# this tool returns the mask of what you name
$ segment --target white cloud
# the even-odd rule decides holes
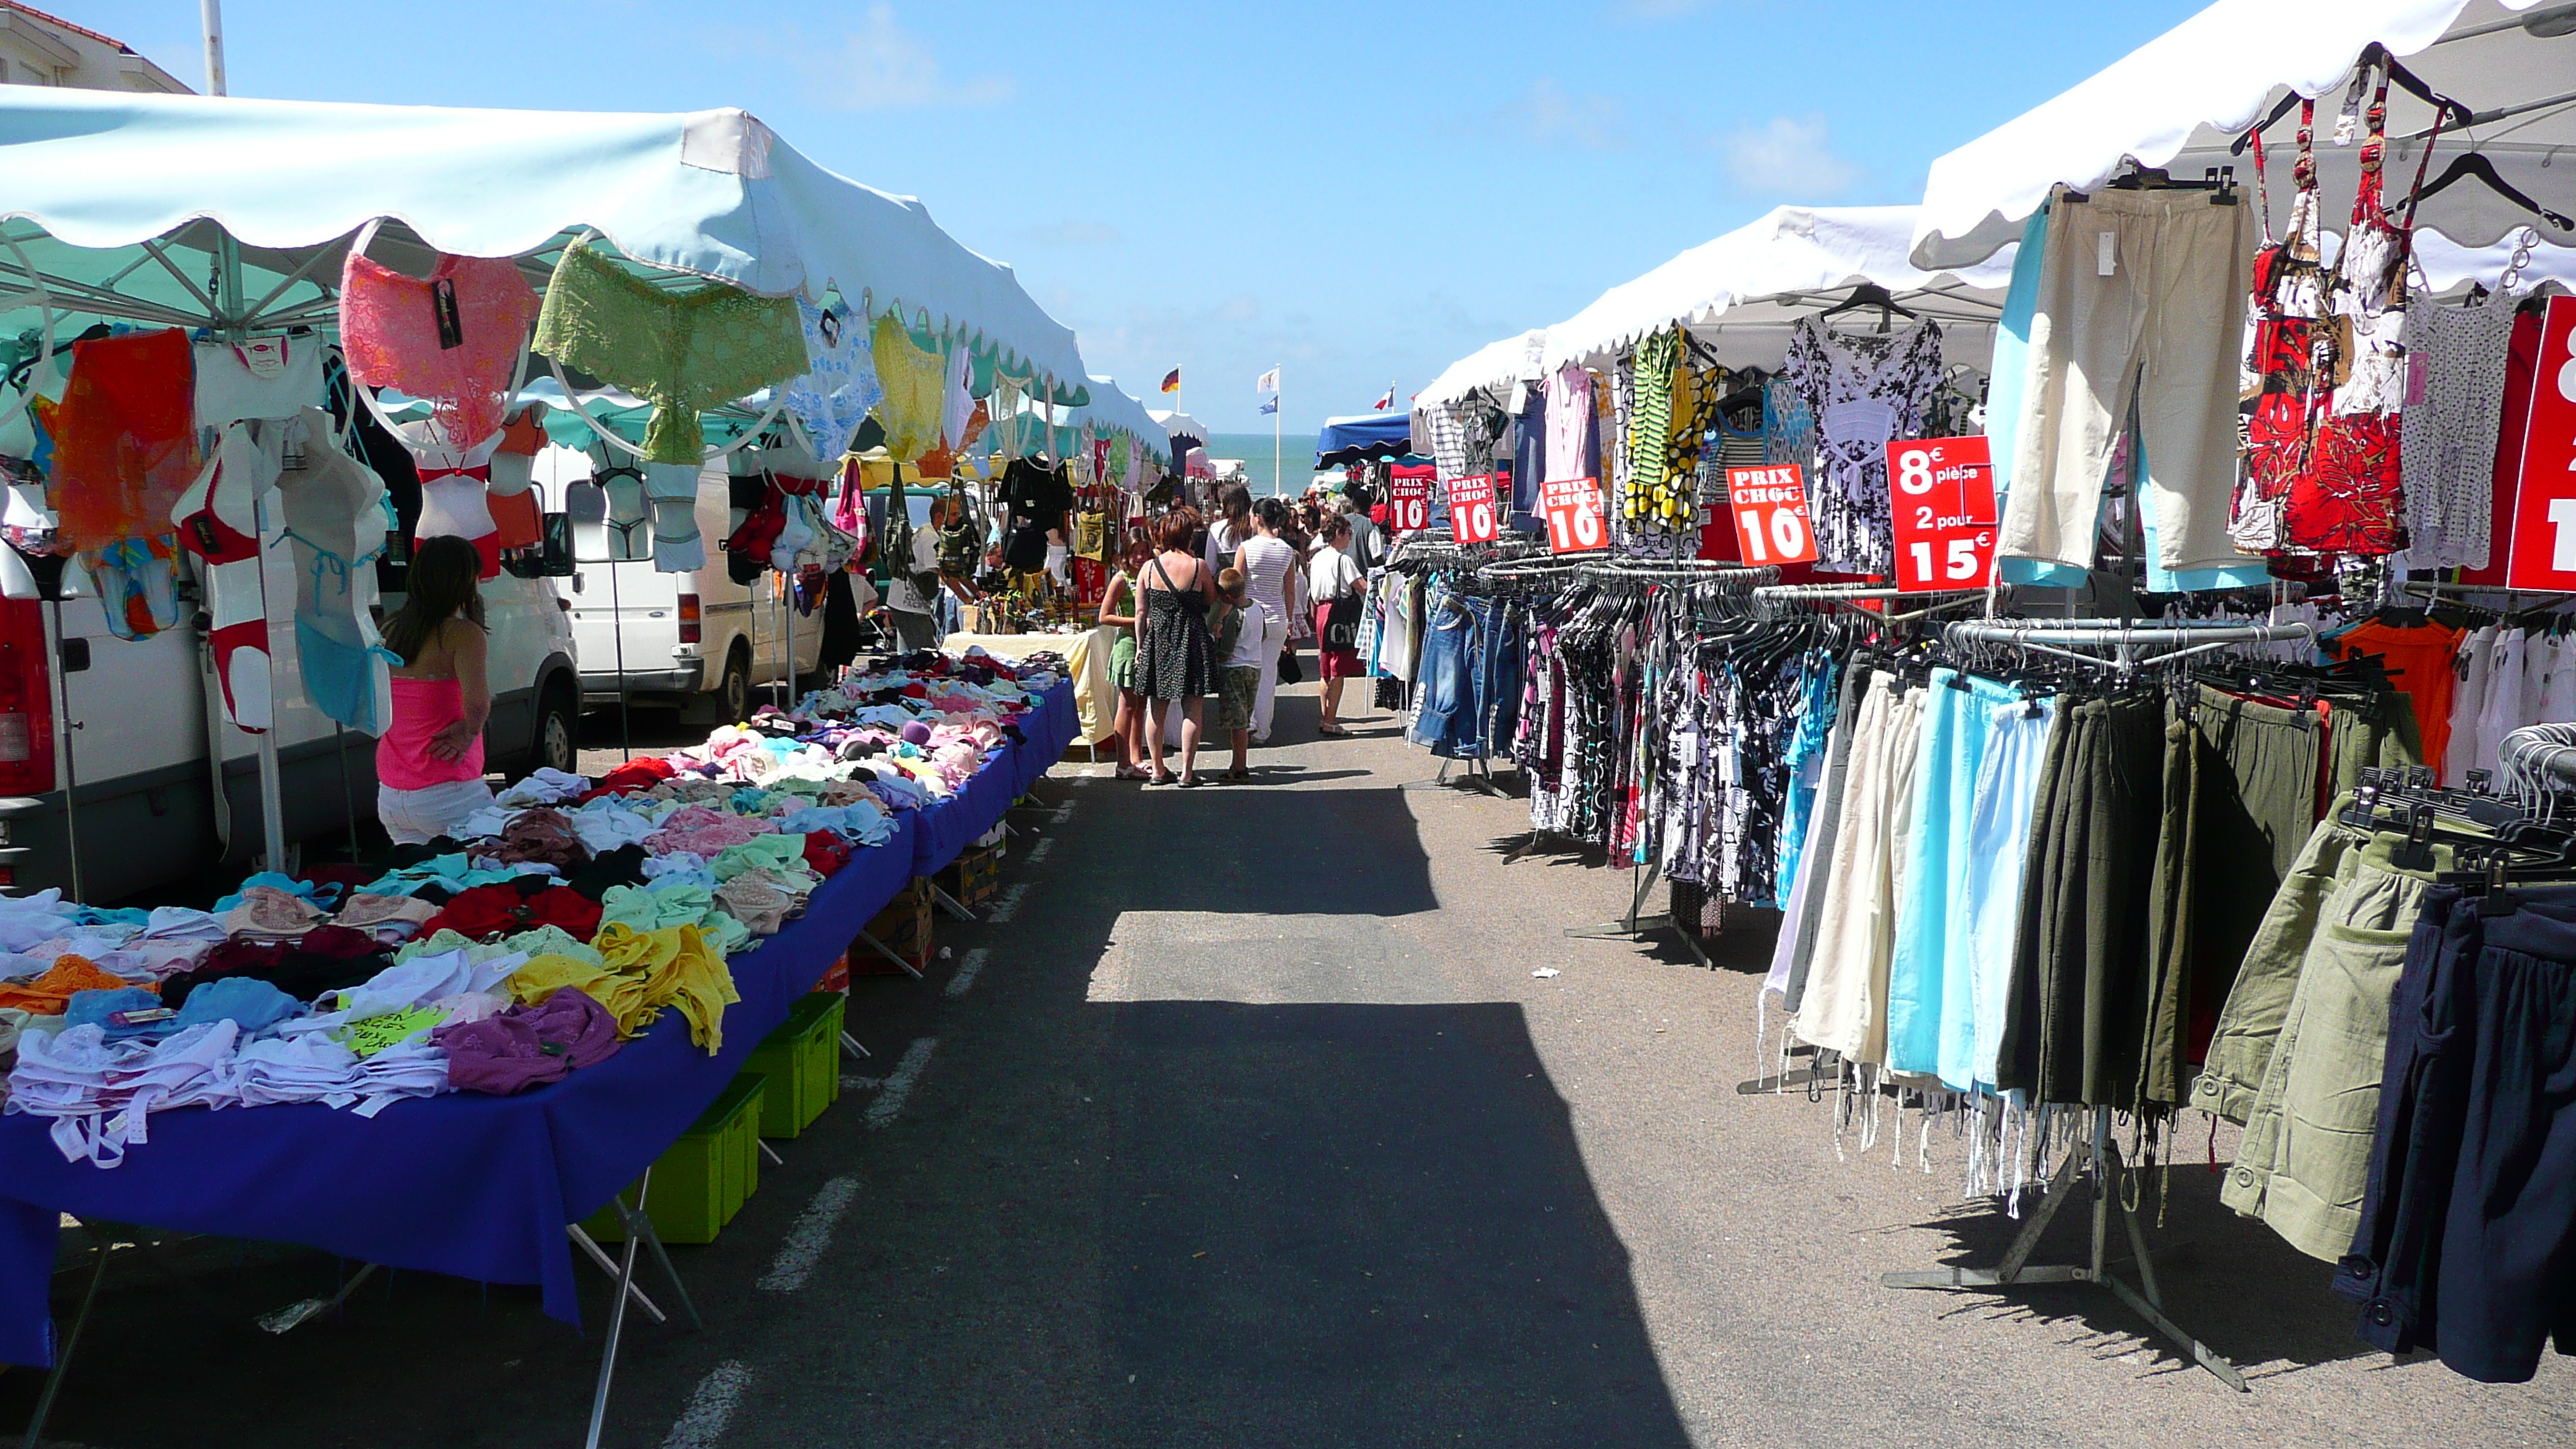
[[[1516,136],[1541,144],[1568,144],[1595,150],[1621,149],[1630,144],[1624,109],[1616,98],[1599,94],[1568,95],[1553,77],[1542,77],[1525,93],[1498,109],[1494,118]]]
[[[985,106],[1011,99],[1017,87],[1009,75],[991,74],[954,82],[946,77],[929,43],[900,25],[891,3],[869,5],[863,22],[835,45],[828,42],[810,43],[790,29],[779,34],[777,47],[798,71],[810,100],[828,108],[857,111],[942,106]]]
[[[1825,119],[1812,115],[1804,118],[1776,117],[1763,124],[1741,126],[1713,139],[1727,177],[1742,191],[1759,194],[1792,194],[1804,199],[1827,200],[1849,189],[1860,177],[1859,167],[1833,152]]]
[[[1055,247],[1119,245],[1127,241],[1122,231],[1111,225],[1072,219],[1059,222],[1018,228],[1017,235],[1033,245]]]

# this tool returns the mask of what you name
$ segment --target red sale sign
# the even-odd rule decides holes
[[[1993,566],[1998,515],[1988,441],[1983,436],[1890,442],[1887,446],[1895,547],[1896,585],[1900,592],[1950,591],[1981,588],[1989,582]]]
[[[1421,476],[1396,476],[1389,479],[1390,529],[1397,533],[1418,531],[1428,527],[1430,478]]]
[[[1541,499],[1552,554],[1598,551],[1608,546],[1605,500],[1597,478],[1584,477],[1546,481],[1542,484]]]
[[[1727,469],[1730,510],[1743,563],[1758,566],[1813,562],[1818,556],[1800,468],[1796,465]]]
[[[1491,474],[1451,479],[1448,484],[1448,508],[1456,541],[1461,544],[1493,543],[1498,534],[1495,512],[1495,479]]]
[[[2506,585],[2514,589],[2576,591],[2576,299],[2560,295],[2549,300],[2542,321],[2541,343],[2521,446],[2521,468],[2514,503]]]

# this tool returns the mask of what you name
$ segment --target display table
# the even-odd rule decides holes
[[[460,1092],[394,1103],[371,1121],[316,1103],[223,1110],[184,1108],[153,1115],[149,1140],[112,1169],[62,1159],[41,1116],[0,1116],[0,1363],[49,1366],[54,1350],[48,1301],[61,1214],[238,1238],[297,1243],[362,1261],[500,1283],[540,1284],[546,1313],[572,1324],[581,1321],[568,1225],[589,1217],[648,1168],[721,1093],[749,1054],[823,976],[862,929],[918,875],[931,873],[1001,821],[1024,786],[1059,755],[1074,731],[1070,685],[1060,681],[1023,720],[1024,738],[994,749],[969,787],[931,810],[895,812],[895,833],[884,844],[861,849],[811,895],[805,915],[729,961],[742,1000],[726,1009],[721,1050],[711,1057],[691,1044],[686,1021],[674,1010],[610,1058],[552,1085],[507,1098]]]
[[[918,826],[904,815],[886,844],[861,850],[812,894],[805,916],[729,961],[742,1000],[726,1008],[721,1050],[711,1057],[691,1044],[687,1023],[675,1010],[604,1062],[511,1098],[460,1092],[394,1103],[371,1121],[315,1103],[214,1111],[191,1107],[153,1115],[150,1140],[112,1170],[64,1160],[47,1135],[48,1119],[24,1114],[0,1117],[0,1361],[42,1367],[53,1360],[48,1300],[60,1213],[187,1232],[305,1244],[349,1258],[491,1282],[541,1284],[547,1314],[577,1325],[580,1315],[568,1225],[593,1214],[649,1167],[718,1096],[758,1044],[817,983],[860,929],[910,882]]]

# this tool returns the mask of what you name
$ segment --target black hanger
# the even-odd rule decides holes
[[[1885,287],[1875,283],[1864,282],[1857,286],[1847,298],[1819,313],[1820,320],[1850,311],[1871,308],[1879,310],[1881,314],[1877,331],[1883,335],[1891,330],[1894,316],[1901,315],[1911,320],[1917,317],[1916,313],[1897,304]]]
[[[2445,126],[2464,128],[2475,124],[2476,114],[2466,105],[2439,92],[2394,59],[2382,43],[2374,41],[2364,47],[2356,61],[2356,70],[2365,70],[2375,64],[2385,64],[2389,78],[2399,87],[2441,112]],[[2268,130],[2306,99],[2292,88],[2261,121],[2231,143],[2231,154],[2243,155],[2255,133]]]
[[[2486,155],[2473,151],[2456,157],[2439,177],[2420,188],[2413,197],[2416,204],[2456,182],[2465,179],[2477,181],[2501,197],[2562,231],[2576,231],[2576,220],[2544,207],[2504,180]]]

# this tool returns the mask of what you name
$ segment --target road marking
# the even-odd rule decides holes
[[[957,970],[945,987],[945,995],[958,998],[971,989],[989,957],[989,948],[977,947],[968,951]]]
[[[865,1115],[866,1125],[872,1129],[880,1129],[890,1124],[901,1112],[937,1044],[937,1039],[925,1037],[912,1042],[891,1074],[886,1078],[879,1096],[870,1105]]]
[[[1068,821],[1074,813],[1076,801],[1069,798],[1054,811],[1050,818],[1050,823],[1060,825]]]
[[[1027,851],[1026,862],[1032,866],[1042,863],[1051,851],[1055,842],[1055,837],[1049,836],[1042,838]]]
[[[835,1225],[854,1200],[860,1184],[855,1176],[842,1176],[824,1183],[789,1233],[770,1269],[756,1285],[764,1291],[795,1292],[805,1285],[828,1246]]]
[[[728,1360],[716,1366],[700,1381],[687,1406],[663,1442],[663,1449],[713,1449],[726,1429],[747,1388],[751,1371],[741,1362]]]
[[[841,1088],[845,1091],[875,1090],[884,1086],[884,1079],[843,1073],[840,1077]]]
[[[1029,887],[1028,882],[1020,882],[1004,888],[989,908],[984,919],[991,923],[1006,923],[1014,917],[1026,897]]]

